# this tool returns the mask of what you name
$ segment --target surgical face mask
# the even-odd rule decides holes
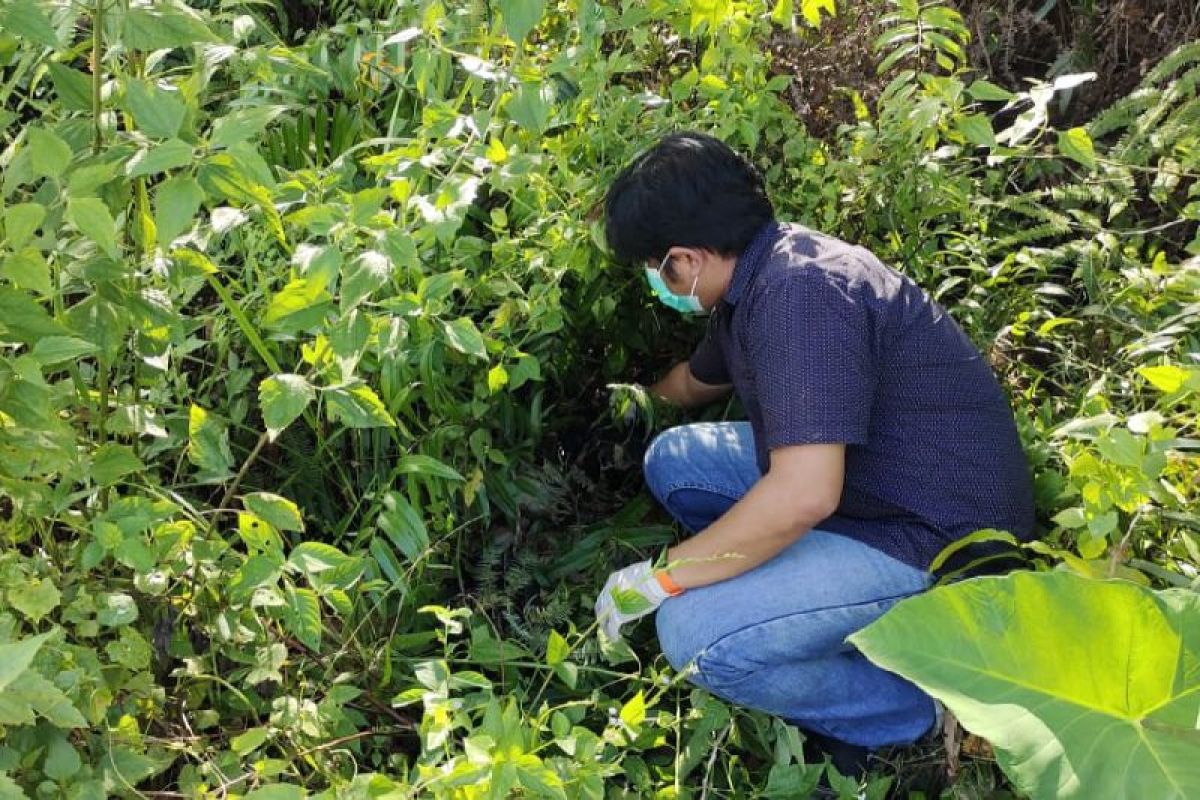
[[[689,314],[702,315],[708,313],[695,293],[698,280],[698,274],[687,296],[682,296],[672,293],[662,277],[661,272],[670,257],[669,252],[661,262],[657,270],[646,267],[647,280],[655,296],[665,305],[683,314]]]

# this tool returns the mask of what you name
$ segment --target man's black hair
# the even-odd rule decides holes
[[[681,132],[668,135],[625,167],[609,188],[605,202],[607,243],[617,260],[629,264],[661,259],[672,245],[708,249],[724,256],[737,257],[748,245],[761,227],[775,215],[761,176],[751,162],[711,135],[695,132]]]

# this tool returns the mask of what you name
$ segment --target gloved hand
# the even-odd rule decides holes
[[[653,612],[669,597],[679,595],[685,590],[675,584],[665,570],[654,570],[651,561],[647,559],[612,573],[601,590],[595,604],[596,617],[608,638],[614,640],[620,637],[620,626]]]

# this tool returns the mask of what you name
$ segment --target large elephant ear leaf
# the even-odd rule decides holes
[[[1156,592],[1128,582],[1094,580],[1063,572],[1018,572],[1000,577],[977,578],[933,590],[903,601],[849,640],[875,663],[912,681],[951,709],[966,729],[992,742],[999,764],[1016,787],[1035,798],[1191,798],[1200,796],[1200,595],[1180,588]]]

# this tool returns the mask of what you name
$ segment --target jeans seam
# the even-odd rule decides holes
[[[726,499],[736,500],[745,495],[734,493],[723,487],[718,486],[714,484],[689,482],[681,482],[683,483],[671,484],[664,490],[664,498],[669,500],[670,496],[676,492],[684,489],[693,490],[701,490],[711,492],[720,495]]]
[[[724,634],[700,650],[692,659],[695,664],[700,675],[706,682],[713,683],[711,679],[705,673],[701,661],[704,656],[710,654],[713,649],[728,639],[750,629],[783,619],[838,609],[848,609],[861,607],[873,604],[899,600],[919,594],[927,589],[923,589],[914,592],[886,597],[859,603],[840,605],[833,605],[780,615],[768,619],[760,620]],[[722,683],[724,687],[732,683]]]

